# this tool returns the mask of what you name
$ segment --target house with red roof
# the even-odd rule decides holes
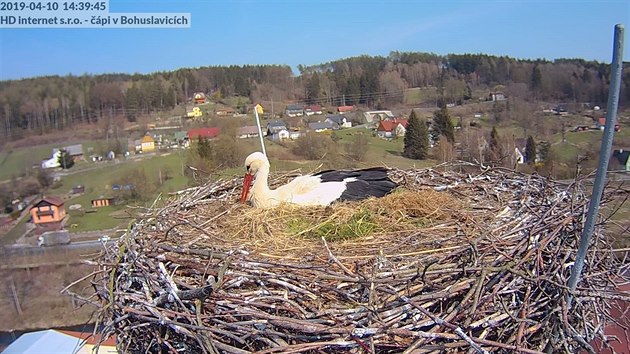
[[[216,138],[219,134],[220,133],[220,129],[215,127],[207,127],[203,128],[195,128],[188,130],[187,135],[188,139],[192,141],[197,139],[200,137],[210,139]]]
[[[382,138],[386,138],[403,137],[406,132],[406,128],[408,124],[408,119],[395,119],[393,120],[383,120],[379,122],[377,129],[377,135]]]
[[[314,115],[315,114],[319,115],[323,114],[321,105],[309,105],[304,108],[304,113],[308,116]]]
[[[340,114],[352,112],[354,110],[354,106],[340,106],[336,108],[339,114],[340,112]]]

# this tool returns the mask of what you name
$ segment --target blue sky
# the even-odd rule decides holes
[[[181,29],[6,29],[0,29],[0,80],[13,79],[55,74],[146,73],[189,67],[221,65],[265,64],[312,65],[358,55],[387,55],[392,51],[431,52],[442,55],[452,53],[482,53],[532,59],[579,58],[609,63],[612,56],[612,37],[615,24],[621,23],[629,32],[630,0],[405,0],[320,0],[316,1],[282,0],[226,0],[222,1],[206,0],[110,0],[110,12],[189,12],[192,16],[191,28]],[[630,34],[626,33],[624,61],[629,61],[628,39]]]

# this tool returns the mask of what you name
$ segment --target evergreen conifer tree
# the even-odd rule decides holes
[[[60,156],[59,157],[59,163],[62,168],[63,169],[67,169],[71,168],[74,164],[75,163],[74,159],[71,154],[67,151],[63,149],[62,148]]]
[[[436,135],[444,135],[450,143],[454,143],[454,129],[447,107],[443,107],[433,113],[433,129]]]
[[[532,136],[530,135],[527,140],[526,144],[525,153],[525,160],[528,164],[532,164],[535,162],[536,158],[536,144]]]
[[[412,110],[408,122],[407,128],[404,139],[404,143],[403,156],[408,158],[420,160],[424,159],[428,156],[429,142],[429,135],[427,127],[424,121],[418,118],[414,110]]]

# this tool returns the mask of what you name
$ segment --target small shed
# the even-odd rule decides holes
[[[93,199],[91,200],[91,204],[93,208],[103,207],[107,206],[114,205],[115,199],[111,197],[98,197],[100,198]]]
[[[72,194],[81,194],[85,192],[85,186],[83,185],[77,185],[72,188]]]

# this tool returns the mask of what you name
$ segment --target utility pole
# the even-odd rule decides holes
[[[14,303],[19,316],[22,316],[23,312],[20,304],[18,295],[17,294],[15,283],[13,276],[10,276],[11,284],[12,298],[13,296]]]
[[[583,267],[586,255],[599,210],[599,206],[604,188],[609,159],[612,148],[612,144],[614,136],[614,128],[617,114],[622,72],[623,57],[624,27],[618,23],[615,27],[613,46],[613,57],[611,65],[611,79],[609,90],[606,119],[604,133],[602,140],[598,166],[585,223],[579,242],[578,252],[571,273],[568,283],[568,286],[571,292],[575,291],[580,280]],[[568,307],[571,307],[573,296],[569,293],[567,301]]]

